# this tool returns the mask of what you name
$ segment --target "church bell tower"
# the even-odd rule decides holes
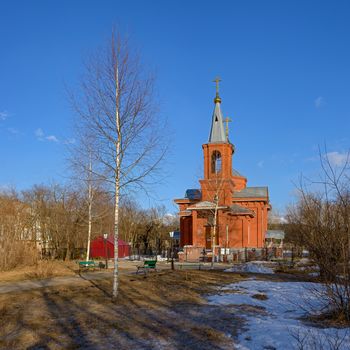
[[[211,202],[218,200],[220,205],[226,205],[231,204],[234,186],[232,170],[232,156],[234,152],[234,148],[233,144],[229,142],[228,133],[228,124],[225,131],[224,122],[221,110],[221,99],[219,95],[219,85],[220,79],[216,78],[214,81],[216,84],[216,95],[214,99],[214,108],[209,138],[208,143],[202,145],[204,156],[204,179],[200,181],[202,189],[202,199]],[[226,121],[227,124],[230,121],[227,117]]]
[[[216,84],[216,94],[214,100],[214,105],[208,141],[202,145],[203,152],[204,170],[203,178],[199,180],[200,188],[187,189],[183,198],[179,198],[174,200],[179,207],[180,225],[180,244],[185,251],[179,253],[179,261],[198,261],[205,251],[209,258],[214,259],[221,256],[220,248],[233,248],[237,249],[262,248],[264,245],[267,228],[268,210],[270,210],[268,190],[267,186],[247,186],[247,178],[232,167],[232,160],[235,149],[229,138],[228,129],[229,118],[224,119],[221,110],[221,99],[219,93],[219,78],[214,80]]]

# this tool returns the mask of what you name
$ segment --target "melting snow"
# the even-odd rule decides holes
[[[320,284],[304,282],[277,282],[253,280],[248,280],[226,286],[226,290],[234,290],[232,294],[213,295],[208,298],[211,305],[226,305],[230,307],[235,307],[240,311],[247,322],[245,329],[239,336],[238,340],[239,344],[237,348],[241,350],[284,349],[299,349],[296,338],[305,337],[303,349],[334,349],[332,343],[343,339],[341,346],[337,349],[341,350],[350,349],[350,329],[322,328],[317,328],[303,322],[299,319],[307,314],[309,310],[322,309],[322,302],[315,292],[321,288]],[[253,313],[240,308],[241,304],[255,307]],[[257,295],[267,295],[267,300],[256,299]]]
[[[251,261],[253,262],[249,262],[242,264],[236,265],[229,269],[226,269],[225,272],[247,272],[254,273],[273,274],[274,272],[272,268],[263,265],[266,262],[256,261]]]

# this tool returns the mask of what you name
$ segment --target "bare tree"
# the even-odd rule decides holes
[[[326,148],[324,154],[320,154],[322,173],[320,181],[301,181],[299,188],[300,198],[296,205],[290,207],[287,216],[288,224],[286,228],[294,243],[305,247],[310,251],[310,256],[320,268],[320,277],[325,286],[322,298],[327,301],[330,316],[343,317],[348,323],[350,319],[350,197],[349,168],[349,155],[341,168],[333,165],[327,155]]]
[[[121,236],[123,240],[130,243],[133,248],[138,234],[143,222],[144,215],[143,211],[135,200],[129,197],[125,196],[122,200],[119,208],[120,224],[119,229],[120,227]]]
[[[72,171],[74,183],[77,188],[82,188],[82,191],[87,194],[82,196],[87,206],[87,219],[84,212],[82,218],[87,220],[87,237],[86,260],[87,262],[90,257],[90,246],[92,235],[92,227],[94,222],[98,219],[103,217],[107,214],[100,210],[99,206],[94,203],[99,199],[95,198],[103,193],[103,188],[101,179],[94,174],[93,167],[94,166],[92,156],[91,144],[85,140],[85,145],[84,154],[80,151],[81,144],[76,147],[73,144],[70,148],[69,161],[70,167]],[[83,158],[86,154],[87,159]]]
[[[211,224],[212,226],[211,230],[212,238],[211,236],[212,246],[212,258],[211,265],[212,269],[214,267],[215,253],[217,238],[219,236],[218,227],[217,220],[218,222],[218,214],[220,206],[219,204],[220,200],[220,196],[222,191],[223,181],[224,180],[217,175],[219,174],[216,174],[215,182],[213,183],[214,187],[214,194],[213,199],[214,207],[211,211],[211,216],[213,219]]]
[[[120,35],[112,35],[111,39],[106,47],[98,51],[85,65],[85,74],[81,81],[80,92],[72,98],[74,108],[79,117],[80,134],[79,143],[82,154],[87,149],[92,150],[92,159],[98,166],[92,170],[95,176],[109,183],[114,196],[114,263],[113,298],[116,299],[118,292],[118,248],[119,226],[119,205],[121,193],[130,187],[145,190],[149,184],[153,182],[166,152],[165,129],[164,124],[157,114],[156,101],[154,97],[154,79],[141,67],[139,58],[130,48],[128,41],[122,39]],[[89,147],[85,147],[88,141]]]
[[[29,206],[21,201],[17,192],[13,190],[5,192],[0,192],[0,270],[8,270],[22,264],[33,264],[37,259],[37,255],[35,243],[35,234],[32,223]]]
[[[210,229],[210,234],[212,253],[212,257],[211,266],[213,269],[216,254],[215,250],[218,239],[220,233],[219,230],[218,219],[219,211],[227,207],[222,206],[223,196],[223,187],[226,180],[222,178],[221,171],[221,157],[219,163],[216,158],[212,161],[216,163],[212,165],[215,172],[215,176],[206,183],[206,190],[210,196],[209,201],[210,201],[210,205],[205,211]]]

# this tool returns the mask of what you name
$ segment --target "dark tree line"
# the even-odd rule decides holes
[[[49,186],[34,186],[27,191],[19,192],[13,190],[0,193],[0,270],[10,269],[18,265],[34,263],[37,259],[44,258],[70,260],[68,259],[82,258],[86,253],[88,234],[88,227],[87,192],[76,187],[53,184]],[[166,216],[164,207],[157,207],[146,210],[140,207],[134,200],[124,197],[121,202],[120,213],[120,238],[130,243],[141,254],[161,251],[167,246],[169,237],[168,232],[175,229],[178,221],[173,216]],[[114,205],[110,194],[102,190],[96,190],[94,199],[92,227],[92,239],[105,233],[113,234],[114,225]]]

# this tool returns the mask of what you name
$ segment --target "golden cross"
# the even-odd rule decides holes
[[[216,94],[218,97],[219,93],[219,82],[221,82],[221,81],[220,77],[217,77],[212,81],[216,83]]]
[[[228,124],[228,123],[233,121],[232,120],[230,117],[226,117],[224,120],[224,121],[226,124],[226,137],[228,138],[229,131]]]

